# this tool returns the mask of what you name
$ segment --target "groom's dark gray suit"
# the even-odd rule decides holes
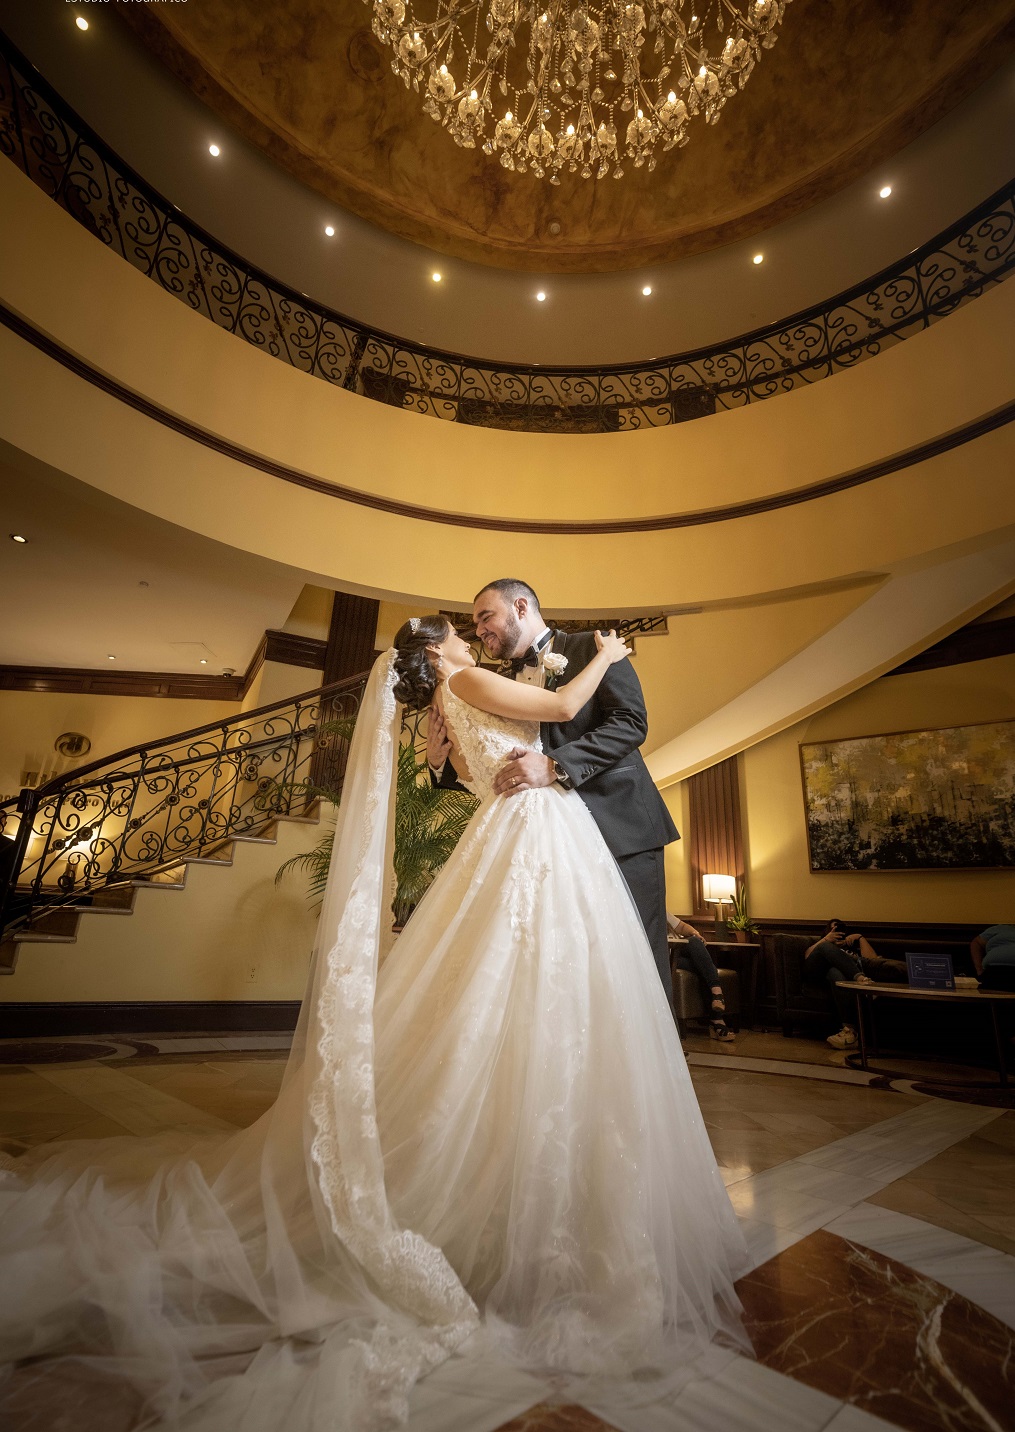
[[[639,749],[647,734],[647,715],[641,685],[629,659],[610,666],[593,697],[570,722],[542,724],[541,731],[543,750],[565,771],[592,814],[627,883],[641,916],[668,999],[673,1002],[667,936],[663,846],[680,838],[667,809],[648,772]],[[563,686],[589,664],[597,650],[593,633],[569,634],[554,630],[550,648],[567,658],[567,668],[552,685]],[[458,785],[452,762],[448,761],[436,783],[447,788]]]

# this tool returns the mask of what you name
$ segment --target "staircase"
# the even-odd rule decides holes
[[[0,869],[0,974],[13,974],[22,946],[75,945],[95,916],[129,917],[151,898],[184,891],[194,870],[231,868],[241,847],[275,847],[287,829],[318,825],[321,797],[340,795],[349,742],[366,678],[362,675],[104,758],[0,805],[3,865]]]
[[[236,846],[242,844],[264,847],[278,847],[281,824],[314,827],[320,824],[320,802],[315,800],[302,815],[283,815],[274,818],[258,830],[230,838],[200,854],[188,855],[177,864],[148,876],[141,875],[76,898],[71,902],[40,906],[24,924],[12,927],[0,941],[0,975],[14,974],[22,945],[74,945],[78,943],[82,923],[89,924],[88,916],[130,916],[147,897],[141,892],[154,892],[160,897],[166,893],[182,893],[187,887],[190,867],[225,869],[234,867]]]

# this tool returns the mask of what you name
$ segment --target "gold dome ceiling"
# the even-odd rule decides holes
[[[419,98],[392,74],[389,54],[370,33],[370,9],[360,0],[203,0],[197,5],[116,7],[149,49],[230,125],[302,181],[328,198],[397,235],[470,261],[542,272],[604,272],[683,257],[748,237],[839,190],[916,137],[991,73],[1015,45],[1015,11],[1010,0],[979,0],[975,6],[940,0],[793,0],[778,41],[716,126],[695,125],[688,147],[662,156],[657,171],[629,170],[621,181],[586,182],[565,173],[559,188],[505,170],[479,151],[462,150],[422,112]]]

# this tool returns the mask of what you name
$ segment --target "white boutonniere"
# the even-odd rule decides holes
[[[540,656],[540,664],[544,672],[544,688],[550,690],[555,689],[558,679],[568,665],[568,659],[562,654],[547,650]]]

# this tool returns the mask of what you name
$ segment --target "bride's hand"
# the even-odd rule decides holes
[[[617,636],[614,630],[605,635],[597,630],[594,634],[598,651],[605,652],[611,664],[615,664],[632,655],[632,650],[625,642],[623,638]]]

